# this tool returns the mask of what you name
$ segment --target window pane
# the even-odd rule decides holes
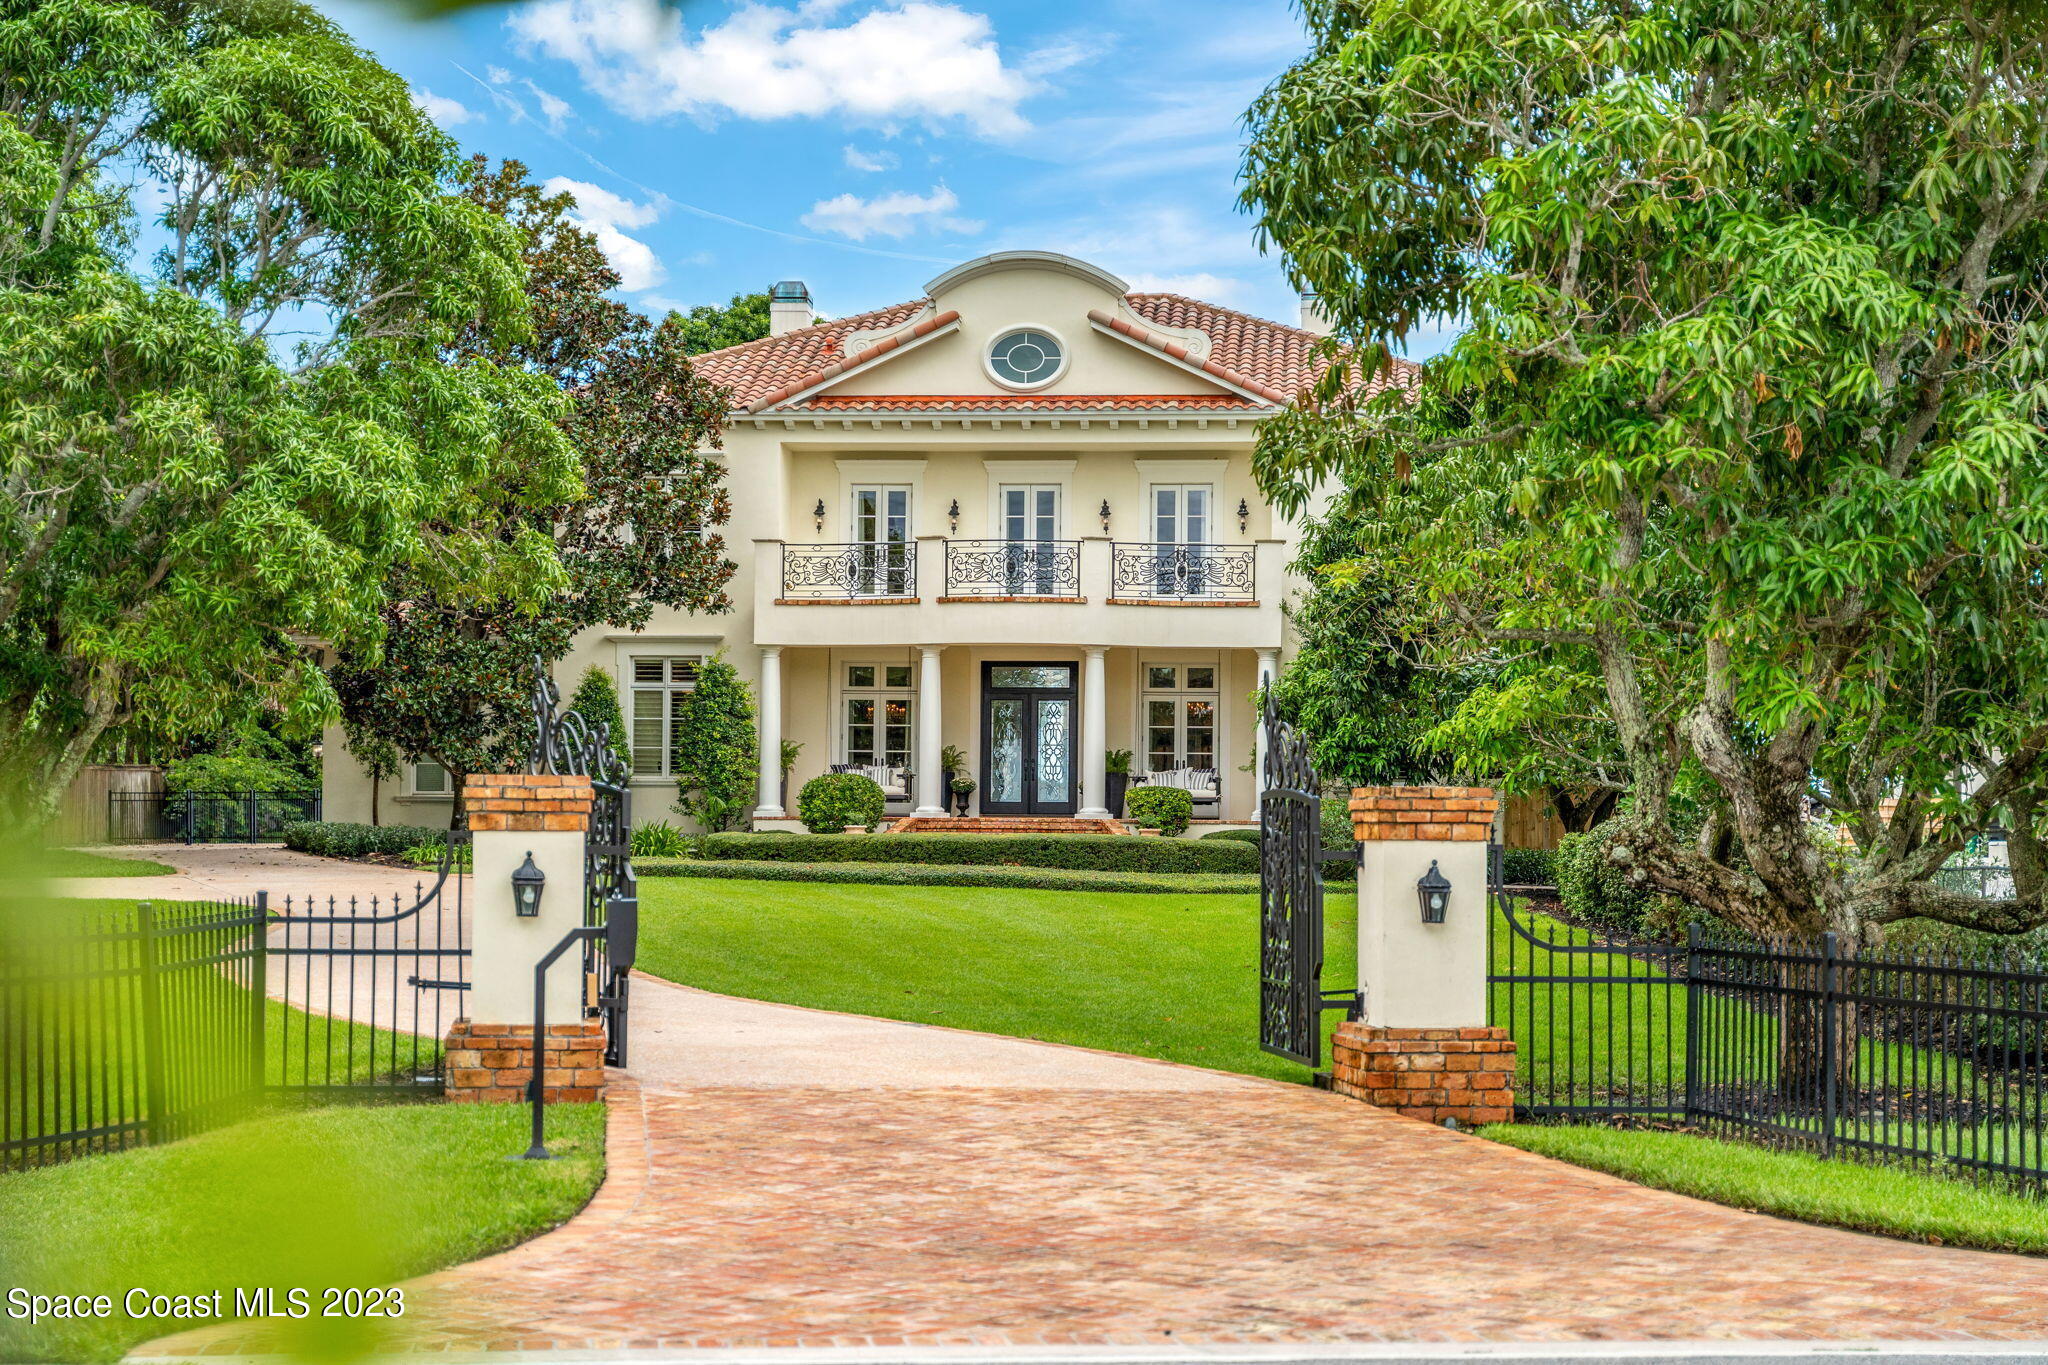
[[[870,698],[848,698],[847,703],[847,710],[849,721],[856,724],[871,724],[874,719],[875,701]]]
[[[633,680],[639,683],[659,683],[664,681],[664,659],[657,657],[636,657],[632,658]]]
[[[671,682],[693,687],[697,678],[698,668],[701,661],[697,656],[672,658],[669,662]]]
[[[1148,725],[1165,726],[1170,730],[1174,723],[1174,706],[1172,700],[1162,699],[1148,700],[1147,707]]]
[[[450,789],[447,770],[439,763],[429,760],[416,763],[414,777],[414,789],[417,794],[432,795],[447,794]]]
[[[1190,690],[1213,690],[1216,686],[1216,669],[1212,666],[1190,666],[1187,671],[1187,685]]]
[[[885,685],[891,688],[907,688],[911,686],[912,668],[908,665],[891,665],[884,668]]]
[[[1149,689],[1162,690],[1169,690],[1175,687],[1176,668],[1168,666],[1152,666],[1147,668],[1147,680],[1146,685]]]
[[[1148,770],[1156,772],[1172,768],[1175,764],[1174,734],[1171,729],[1152,728],[1148,730]]]
[[[1053,666],[1031,667],[1020,666],[1004,667],[999,666],[990,670],[990,685],[994,687],[1065,688],[1073,685],[1072,666]]]
[[[663,694],[657,691],[635,690],[632,698],[633,710],[631,746],[634,772],[641,775],[660,775],[663,771],[663,719],[662,712]]]
[[[668,719],[667,732],[669,737],[668,752],[665,756],[665,772],[675,771],[675,755],[680,748],[683,729],[684,699],[688,693],[680,690],[672,690],[667,695]]]
[[[854,665],[848,667],[848,687],[871,688],[875,685],[875,668],[870,665]]]

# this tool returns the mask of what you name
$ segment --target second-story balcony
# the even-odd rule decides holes
[[[1253,546],[1142,542],[1113,542],[1110,547],[1112,600],[1139,601],[1242,602],[1256,600],[1256,567]]]
[[[1253,546],[1136,542],[1109,542],[1107,583],[1096,587],[1108,601],[1156,603],[1251,603],[1257,598],[1256,550]],[[945,539],[934,546],[942,555],[943,576],[940,602],[1003,600],[1074,602],[1083,600],[1084,542],[1072,540]],[[789,603],[894,603],[918,599],[920,550],[917,542],[780,543],[780,600]]]
[[[788,601],[905,601],[917,598],[917,545],[912,541],[813,544],[783,544],[781,559],[781,597]]]

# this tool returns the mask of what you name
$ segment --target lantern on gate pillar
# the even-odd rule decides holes
[[[545,884],[545,874],[535,865],[530,849],[523,864],[511,875],[515,912],[518,917],[529,918],[538,916],[541,897]]]
[[[1437,861],[1433,859],[1429,869],[1417,882],[1422,921],[1428,924],[1439,924],[1445,921],[1452,885],[1442,874]]]

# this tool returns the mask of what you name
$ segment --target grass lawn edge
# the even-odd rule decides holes
[[[2048,1202],[1993,1190],[1940,1175],[1759,1147],[1700,1134],[1582,1125],[1513,1123],[1481,1127],[1478,1136],[1525,1152],[1741,1212],[1898,1241],[2034,1259],[2048,1257]]]

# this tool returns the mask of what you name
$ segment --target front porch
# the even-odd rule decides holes
[[[953,780],[964,777],[974,783],[964,814],[971,819],[1024,820],[1064,829],[1115,818],[1126,786],[1150,778],[1192,786],[1198,819],[1230,825],[1256,818],[1260,734],[1250,697],[1278,669],[1278,644],[1271,648],[1003,644],[761,646],[757,829],[792,822],[803,783],[833,769],[867,771],[884,785],[892,824],[909,817],[962,829]],[[1129,775],[1111,773],[1111,751],[1129,751]],[[798,746],[794,763],[784,772],[784,742]]]

